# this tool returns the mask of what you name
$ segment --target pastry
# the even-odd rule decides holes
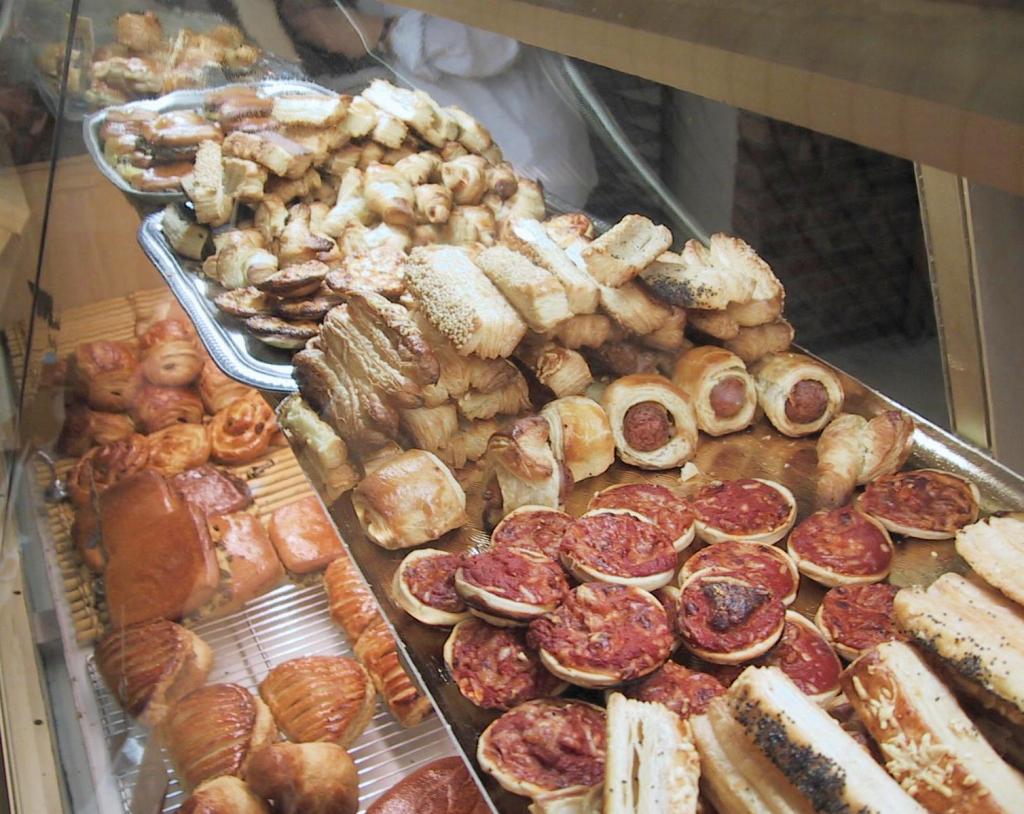
[[[600,474],[609,468],[614,461],[615,445],[607,415],[601,405],[587,397],[571,395],[551,401],[541,409],[540,415],[548,421],[550,444],[556,460],[564,464],[569,470],[575,483]]]
[[[476,255],[474,262],[514,307],[532,330],[543,333],[572,315],[564,288],[555,276],[545,269],[532,263],[528,259],[504,246],[493,246]]]
[[[410,450],[390,459],[357,485],[352,494],[353,505],[361,525],[373,542],[387,549],[406,548],[436,539],[465,523],[465,493],[446,466],[434,454],[421,450]]]
[[[382,795],[367,809],[367,814],[486,814],[490,809],[461,758],[453,756],[433,761],[405,777]]]
[[[785,435],[795,437],[812,434],[824,428],[842,408],[844,397],[843,387],[837,376],[830,369],[806,356],[794,353],[776,353],[762,358],[751,369],[757,389],[758,402],[775,428]]]
[[[237,399],[215,414],[209,426],[211,445],[211,458],[219,463],[236,465],[253,461],[268,450],[271,438],[278,429],[273,411],[260,394],[251,390],[247,395]]]
[[[205,363],[196,348],[194,339],[179,339],[166,341],[155,344],[145,350],[142,357],[141,368],[144,376],[151,384],[178,387],[186,386],[196,379]]]
[[[935,469],[919,469],[882,476],[871,482],[855,502],[857,508],[876,519],[890,532],[923,539],[938,540],[953,538],[960,529],[976,521],[979,513],[979,492],[975,484],[966,478]]]
[[[354,651],[357,658],[363,663],[374,685],[383,698],[395,719],[404,727],[415,726],[431,714],[433,708],[428,698],[421,693],[416,683],[403,666],[398,654],[398,645],[390,629],[381,618],[369,625],[355,642]]]
[[[184,696],[172,707],[161,728],[163,739],[179,777],[188,788],[195,787],[204,781],[224,775],[243,776],[251,758],[261,747],[277,739],[277,730],[268,708],[261,700],[236,683],[206,684]]]
[[[590,369],[585,359],[579,352],[561,346],[554,342],[538,340],[539,341],[524,341],[516,351],[516,358],[524,364],[533,374],[539,383],[549,390],[557,397],[564,397],[582,394],[593,381]]]
[[[356,290],[369,290],[377,294],[390,298],[398,298],[405,291],[405,274],[406,256],[404,252],[389,248],[374,248],[363,252],[346,254],[338,267],[331,270],[326,277],[328,287],[344,296]]]
[[[575,520],[564,512],[547,507],[526,505],[518,508],[506,515],[493,530],[491,536],[491,547],[511,547],[533,549],[554,560],[558,558],[560,542],[565,531]]]
[[[529,409],[530,403],[528,383],[518,369],[510,362],[499,360],[506,373],[501,374],[505,382],[499,386],[483,390],[473,389],[457,399],[458,412],[465,418],[472,421],[490,419],[497,415],[515,415]]]
[[[130,343],[98,340],[93,342],[81,343],[77,346],[71,359],[72,380],[81,383],[87,401],[92,409],[116,412],[125,412],[133,406],[142,385],[135,348]]]
[[[68,475],[67,486],[72,503],[77,507],[84,507],[92,504],[93,497],[101,493],[120,480],[142,470],[148,462],[150,448],[145,436],[134,434],[127,439],[95,447],[87,451],[74,465]]]
[[[149,450],[147,466],[155,469],[167,478],[187,470],[202,466],[208,461],[211,451],[209,434],[206,426],[202,424],[173,424],[147,436],[146,440]]]
[[[423,407],[403,410],[401,414],[403,426],[411,438],[415,447],[435,452],[445,446],[459,429],[458,411],[455,404],[448,402],[432,407]]]
[[[263,798],[256,795],[250,786],[239,778],[226,775],[202,782],[184,802],[179,810],[180,814],[270,814],[270,809]]]
[[[414,618],[425,624],[439,626],[451,626],[469,618],[470,614],[465,603],[455,589],[455,574],[462,561],[461,556],[436,549],[426,548],[413,551],[404,557],[393,578],[393,593],[396,603]]]
[[[358,809],[358,778],[356,766],[344,748],[332,743],[294,743],[280,742],[270,744],[254,753],[246,771],[246,777],[255,792],[273,803],[275,812],[282,814],[355,814]]]
[[[680,552],[686,549],[694,539],[695,533],[694,518],[688,503],[666,487],[652,483],[623,483],[610,486],[595,494],[588,504],[588,514],[597,510],[626,510],[649,521],[668,537],[675,551]]]
[[[827,591],[821,602],[815,617],[815,624],[840,656],[848,660],[853,660],[863,653],[883,642],[901,638],[902,634],[896,628],[893,610],[895,598],[899,590],[896,586],[885,583],[841,585]]]
[[[692,348],[678,359],[673,375],[673,382],[688,395],[695,410],[699,429],[713,436],[719,436],[745,429],[752,423],[757,405],[757,395],[753,380],[740,358],[725,349],[712,346]]]
[[[956,535],[956,551],[971,567],[981,577],[989,584],[1019,604],[1024,604],[1024,581],[1019,570],[1024,542],[1024,522],[1014,517],[991,516],[983,520],[964,527]]]
[[[801,614],[787,609],[782,635],[777,643],[754,663],[760,666],[776,666],[790,678],[799,689],[817,703],[824,706],[833,700],[840,691],[840,676],[842,665],[831,645],[814,624]]]
[[[619,287],[631,280],[670,247],[672,240],[671,232],[664,226],[656,225],[647,218],[640,215],[631,214],[626,216],[616,225],[593,241],[581,251],[581,257],[589,274],[599,283],[606,286]]]
[[[572,315],[590,315],[596,310],[598,302],[598,285],[586,270],[575,264],[558,244],[552,240],[540,223],[535,219],[513,217],[507,219],[502,227],[502,243],[522,255],[532,263],[550,272],[562,284]]]
[[[606,389],[602,397],[602,405],[608,416],[619,457],[625,462],[646,469],[666,469],[681,465],[692,457],[696,449],[698,434],[695,412],[689,398],[666,378],[651,374],[633,374],[614,381]]]
[[[344,632],[350,643],[354,644],[368,627],[381,618],[377,603],[351,558],[343,553],[331,562],[327,567],[324,574],[324,586],[328,597],[329,609],[332,619]]]
[[[270,519],[268,526],[270,538],[282,562],[291,572],[302,574],[320,570],[344,553],[344,545],[333,523],[316,495],[309,495],[275,510]]]
[[[305,125],[317,127],[325,127],[338,124],[345,115],[347,108],[346,98],[342,96],[301,92],[275,95],[273,99],[271,114],[275,120],[286,125]]]
[[[690,502],[696,519],[696,534],[706,542],[713,543],[728,540],[766,544],[772,544],[783,538],[794,525],[797,512],[796,499],[784,485],[765,479],[745,478],[735,480],[711,483],[701,488]]]
[[[208,518],[208,524],[221,572],[217,593],[212,603],[212,610],[218,614],[228,614],[240,609],[248,601],[265,593],[278,585],[284,577],[284,569],[259,518],[251,514],[240,512]]]
[[[869,420],[857,415],[842,413],[835,417],[822,432],[817,443],[817,494],[820,502],[827,506],[838,506],[848,501],[855,486],[868,483],[876,478],[896,472],[907,461],[912,445],[915,421],[909,416],[895,410],[889,410],[875,416]]]
[[[237,399],[247,395],[252,392],[251,388],[226,376],[213,362],[208,360],[204,365],[198,380],[198,391],[207,412],[211,415],[221,411]]]
[[[245,325],[248,331],[259,340],[272,347],[288,350],[297,350],[303,348],[308,341],[318,335],[319,327],[317,323],[312,321],[291,321],[272,316],[254,316],[245,320]]]
[[[608,687],[639,678],[655,670],[667,660],[672,646],[672,637],[666,613],[660,602],[648,592],[632,586],[585,583],[571,590],[561,607],[530,623],[527,643],[539,650],[542,662],[549,671],[567,682],[584,687]]]
[[[628,333],[643,336],[657,330],[674,316],[671,307],[656,299],[640,284],[633,280],[615,288],[603,285],[599,287],[599,296],[601,309],[622,329]]]
[[[573,349],[601,347],[613,334],[613,326],[610,318],[603,314],[578,314],[559,324],[548,335],[567,348]]]
[[[522,625],[555,609],[562,602],[570,588],[558,563],[535,549],[521,549],[508,546],[501,546],[464,558],[454,573],[454,588],[472,613],[498,626]]]
[[[147,433],[152,433],[174,424],[187,423],[198,424],[202,423],[204,412],[203,405],[197,394],[191,389],[153,385],[147,385],[141,391],[132,408],[136,422]]]
[[[366,670],[353,659],[337,656],[306,656],[284,662],[274,667],[260,683],[259,692],[281,730],[293,742],[327,741],[346,748],[361,735],[371,718],[375,703],[374,689]]]
[[[567,528],[560,544],[559,553],[562,564],[571,575],[583,582],[592,581],[635,586],[652,592],[666,585],[672,580],[677,562],[677,554],[671,538],[657,526],[625,509],[599,509],[590,511]]]
[[[781,318],[773,322],[755,327],[740,327],[736,337],[723,343],[724,347],[742,359],[747,365],[751,365],[767,355],[788,352],[795,336],[793,326],[786,320]]]
[[[549,443],[550,428],[546,420],[537,415],[519,420],[492,436],[488,442],[485,463],[487,470],[485,498],[487,519],[494,522],[513,510],[525,505],[560,507],[572,485],[571,476],[556,459]]]
[[[96,645],[96,665],[108,688],[128,714],[149,726],[159,725],[177,700],[203,684],[212,666],[213,654],[210,648],[199,636],[175,623],[160,619],[111,630]]]
[[[330,505],[342,494],[352,488],[359,481],[355,465],[348,460],[348,451],[345,443],[326,422],[318,416],[299,394],[292,394],[284,399],[277,407],[278,423],[289,441],[305,472],[310,476],[326,504]]]
[[[802,573],[827,587],[882,581],[890,571],[895,550],[888,532],[880,522],[854,509],[850,505],[836,509],[820,511],[808,517],[794,528],[787,541],[787,550]]]
[[[94,445],[103,445],[126,439],[135,433],[134,421],[127,415],[123,414],[94,411],[84,404],[76,401],[66,405],[64,419],[56,446],[61,454],[71,457],[81,457]]]
[[[625,696],[642,701],[660,703],[684,719],[704,714],[713,699],[724,694],[726,688],[711,674],[692,670],[673,661],[668,661],[660,668],[639,681],[628,685],[620,690]]]
[[[206,517],[227,514],[240,511],[252,505],[253,499],[247,483],[242,479],[211,465],[204,465],[199,467],[185,471],[170,478],[169,482],[172,488],[191,505],[195,507]]]

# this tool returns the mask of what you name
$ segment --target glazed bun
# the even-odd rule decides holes
[[[84,393],[89,406],[96,410],[115,412],[124,412],[132,406],[142,384],[135,347],[131,343],[99,340],[79,344],[71,358],[71,376],[73,381]]]
[[[170,386],[185,386],[194,381],[199,375],[205,362],[199,353],[193,340],[183,339],[163,342],[155,345],[144,351],[142,361],[142,370],[145,377],[151,384]]]
[[[204,415],[203,405],[196,393],[190,389],[155,385],[148,385],[141,392],[134,407],[134,415],[138,423],[146,433],[152,433],[177,423],[201,423]]]
[[[250,394],[253,389],[227,376],[211,361],[207,359],[199,375],[198,386],[199,394],[208,413],[214,414],[224,409],[236,400]]]
[[[250,462],[267,451],[272,437],[277,430],[277,425],[273,411],[264,398],[254,390],[250,390],[244,397],[236,399],[227,407],[215,414],[210,425],[210,434],[213,459],[219,463],[232,465]]]
[[[256,793],[274,803],[274,811],[280,814],[355,814],[358,809],[358,777],[356,767],[345,749],[335,744],[326,742],[300,743],[279,742],[264,747],[253,755],[246,772],[246,777]]]

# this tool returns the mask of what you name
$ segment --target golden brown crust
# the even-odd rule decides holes
[[[489,808],[461,758],[453,756],[434,761],[406,776],[380,797],[367,809],[367,814],[487,814]]]
[[[271,814],[270,809],[264,799],[256,795],[252,788],[239,778],[231,776],[221,776],[201,783],[179,809],[180,814]]]
[[[228,377],[212,361],[207,360],[200,374],[198,382],[198,391],[207,412],[212,415],[222,410],[237,399],[247,395],[251,392],[252,388]]]
[[[329,564],[324,574],[324,585],[327,593],[331,617],[337,625],[341,627],[350,643],[354,645],[365,630],[381,617],[379,607],[372,593],[365,583],[354,562],[347,554],[342,554]]]
[[[360,635],[354,646],[355,655],[365,666],[375,686],[384,699],[395,718],[404,727],[414,726],[431,714],[432,708],[429,699],[423,695],[400,661],[395,638],[383,619],[378,619]]]
[[[150,448],[145,435],[134,434],[126,439],[95,447],[87,451],[76,463],[68,475],[67,487],[73,504],[78,507],[91,505],[93,497],[101,493],[120,480],[143,469],[148,461]]]
[[[270,538],[282,561],[289,571],[302,574],[322,569],[344,553],[344,544],[333,522],[326,512],[318,496],[311,494],[276,509],[270,519],[268,529]]]
[[[200,373],[204,364],[204,360],[198,351],[193,338],[162,341],[153,345],[143,352],[141,367],[144,376],[151,384],[179,387],[186,386],[196,379]]]
[[[375,700],[374,689],[366,670],[355,660],[338,656],[311,656],[289,660],[274,667],[259,685],[259,693],[270,709],[278,725],[289,739],[297,742],[328,741],[343,747],[348,746],[362,734],[372,715]]]
[[[213,604],[217,614],[227,614],[239,609],[248,601],[268,591],[280,583],[284,576],[284,569],[259,518],[251,514],[239,512],[210,518],[208,522],[212,541],[218,554],[222,573],[217,595]]]
[[[820,431],[843,408],[844,392],[840,380],[830,368],[804,355],[793,353],[778,353],[763,357],[750,369],[756,384],[759,404],[775,428],[785,435],[792,437],[804,436]],[[819,391],[819,399],[806,418],[798,412],[796,399],[801,386],[811,382]]]
[[[726,349],[713,346],[702,346],[690,349],[678,359],[672,377],[673,382],[690,397],[695,410],[699,429],[713,436],[719,436],[744,429],[752,423],[757,405],[757,395],[753,380],[740,358]],[[723,388],[735,390],[726,396]]]
[[[794,339],[795,332],[791,324],[783,318],[774,322],[754,327],[740,327],[736,338],[724,341],[724,346],[743,360],[749,366],[768,354],[788,351]]]
[[[356,767],[347,752],[341,747],[332,743],[277,743],[268,745],[254,754],[245,775],[255,791],[275,804],[275,810],[281,814],[354,814],[358,809],[358,779]]]
[[[897,471],[907,460],[913,443],[914,423],[912,417],[895,410],[889,410],[875,416],[869,420],[857,415],[841,413],[824,429],[817,443],[818,468],[817,496],[823,505],[836,506],[846,503],[856,485],[867,483],[876,478]]]
[[[251,390],[244,396],[237,399],[216,414],[210,424],[211,458],[220,463],[235,465],[250,462],[268,450],[272,436],[277,430],[276,420],[272,409],[258,392]]]
[[[81,384],[88,402],[93,409],[117,412],[124,412],[132,406],[142,385],[135,346],[129,343],[100,340],[78,344],[71,358],[71,380]]]
[[[550,445],[550,430],[547,420],[538,415],[517,420],[506,428],[492,435],[487,444],[486,465],[489,480],[493,478],[495,486],[487,488],[492,489],[489,521],[494,522],[520,506],[531,505],[558,508],[563,504],[567,493],[572,488],[572,479],[555,457]]]
[[[608,416],[619,457],[625,462],[646,469],[666,469],[681,465],[692,457],[696,449],[698,434],[696,415],[688,396],[668,379],[656,374],[632,374],[611,382],[602,395],[602,405]],[[653,449],[640,449],[630,441],[628,425],[631,408],[648,403],[660,405],[672,419],[665,442]]]
[[[176,423],[201,423],[204,415],[203,403],[193,389],[152,385],[147,385],[142,389],[133,406],[133,413],[137,423],[148,433],[152,433]]]
[[[601,474],[611,466],[615,457],[615,443],[608,417],[601,405],[589,398],[574,395],[560,398],[550,402],[542,408],[539,414],[548,421],[550,441],[556,460],[564,462],[576,482]]]
[[[205,464],[211,455],[211,444],[207,427],[202,424],[174,424],[145,437],[149,448],[148,465],[167,477]]]

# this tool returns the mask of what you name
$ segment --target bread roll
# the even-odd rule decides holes
[[[280,814],[355,814],[359,808],[358,777],[356,767],[348,753],[341,747],[332,743],[289,743],[282,742],[267,745],[254,754],[247,768],[246,777],[255,792],[274,803],[274,810]]]
[[[696,450],[698,435],[696,415],[688,396],[671,382],[663,377],[653,374],[632,374],[612,382],[603,393],[602,405],[608,416],[619,457],[626,463],[646,469],[660,470],[680,466],[692,457]]]
[[[271,814],[271,810],[264,799],[256,795],[251,787],[239,778],[231,776],[221,776],[201,783],[179,809],[180,814]]]
[[[754,382],[740,358],[725,349],[712,346],[702,346],[691,349],[681,356],[676,364],[672,379],[679,388],[688,395],[694,407],[699,429],[713,436],[719,436],[745,429],[752,423],[757,405],[757,395]]]

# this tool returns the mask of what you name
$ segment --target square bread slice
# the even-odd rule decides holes
[[[616,225],[584,248],[580,254],[590,275],[601,284],[617,287],[631,280],[671,246],[672,234],[667,227],[655,224],[644,216],[632,214],[626,216]]]
[[[481,251],[474,260],[480,268],[516,309],[530,328],[538,332],[544,332],[572,316],[565,290],[556,277],[545,269],[530,262],[526,257],[504,246],[494,246]]]
[[[406,280],[409,291],[416,297],[430,322],[450,340],[461,355],[475,354],[487,359],[509,356],[526,333],[527,326],[481,269],[476,266],[465,251],[454,247],[417,247],[412,251],[406,271]]]

